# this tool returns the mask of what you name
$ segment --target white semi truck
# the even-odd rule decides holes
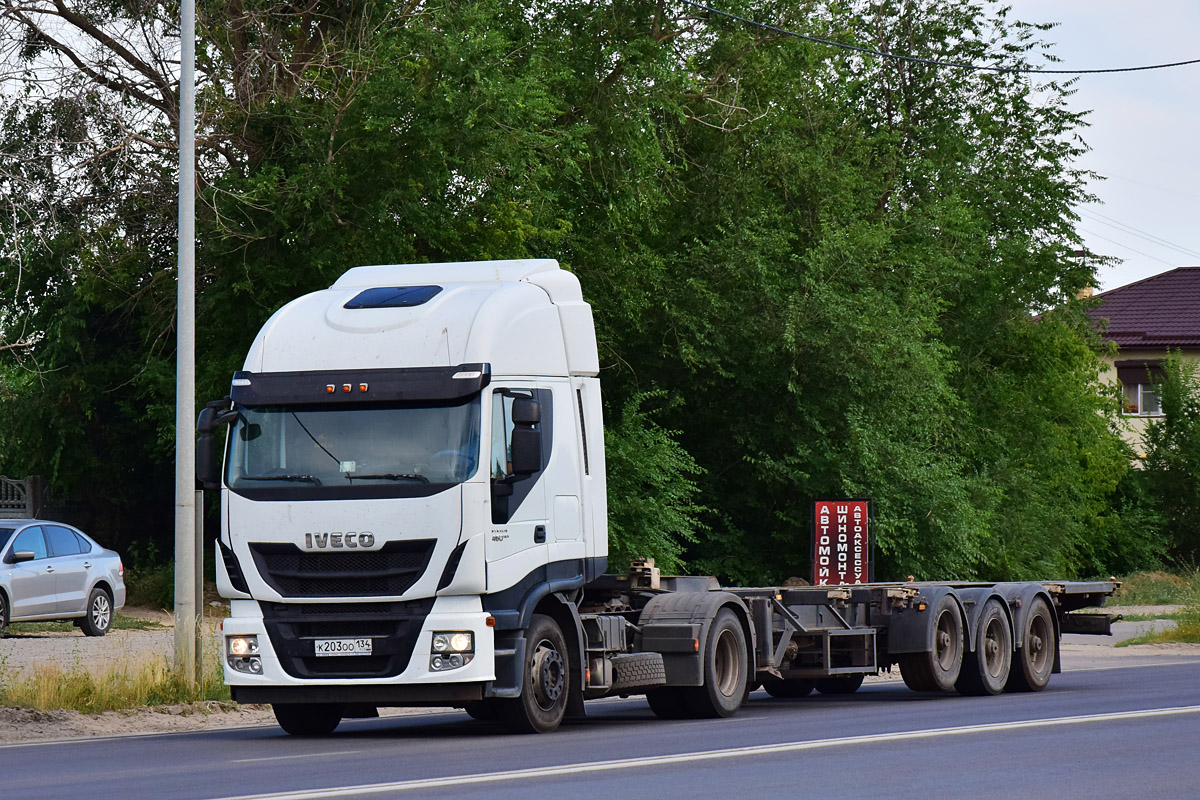
[[[565,716],[583,716],[586,699],[644,693],[654,713],[667,718],[729,716],[758,684],[777,697],[854,692],[866,676],[896,665],[912,690],[992,694],[1007,690],[1041,690],[1059,667],[1059,636],[1065,630],[1107,634],[1110,615],[1069,613],[1104,603],[1113,583],[878,583],[824,587],[721,588],[713,577],[661,576],[651,563],[636,564],[628,574],[607,574],[606,483],[599,366],[592,316],[576,278],[551,259],[358,267],[348,271],[329,288],[289,302],[263,325],[225,399],[208,404],[199,417],[198,480],[221,495],[221,533],[216,546],[217,583],[231,610],[223,625],[225,678],[237,702],[270,703],[282,728],[293,734],[327,733],[346,717],[373,716],[381,706],[447,705],[525,732],[551,732]]]

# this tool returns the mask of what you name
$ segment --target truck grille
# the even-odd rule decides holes
[[[342,597],[397,596],[407,591],[424,574],[435,546],[435,539],[388,542],[381,549],[373,551],[309,552],[287,543],[250,543],[249,548],[259,573],[267,584],[284,597]]]
[[[384,603],[319,604],[313,603],[261,603],[264,625],[284,671],[295,678],[384,678],[397,676],[406,669],[425,619],[432,609],[434,597],[406,602]],[[318,657],[314,655],[314,640],[320,638],[356,638],[369,637],[373,639],[372,656]]]

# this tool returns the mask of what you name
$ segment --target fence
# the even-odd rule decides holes
[[[0,519],[36,518],[41,509],[43,496],[42,481],[36,476],[31,476],[21,480],[0,476]]]

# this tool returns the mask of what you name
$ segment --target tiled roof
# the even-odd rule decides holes
[[[1102,334],[1120,347],[1175,348],[1187,349],[1200,348],[1200,266],[1177,268],[1094,296],[1101,302],[1087,312],[1097,323],[1108,320]]]

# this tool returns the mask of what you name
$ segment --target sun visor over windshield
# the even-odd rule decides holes
[[[231,397],[235,403],[251,406],[335,403],[375,403],[392,401],[451,400],[470,396],[482,390],[490,382],[490,364],[473,363],[449,367],[256,373],[244,371],[235,372],[231,387]]]

